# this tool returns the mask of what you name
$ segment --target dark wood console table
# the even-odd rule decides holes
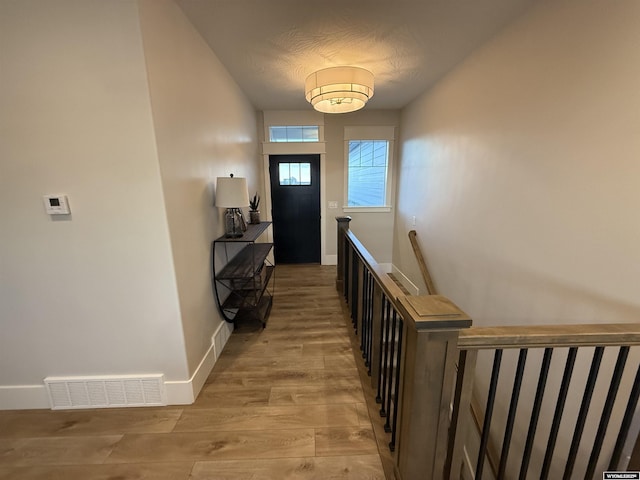
[[[243,236],[238,238],[229,238],[222,236],[212,242],[212,281],[216,299],[221,313],[225,320],[232,323],[245,319],[258,319],[265,327],[272,306],[275,283],[275,267],[268,257],[273,248],[273,243],[256,243],[257,238],[270,226],[272,222],[262,222],[258,224],[249,224]],[[216,263],[220,264],[217,268]]]

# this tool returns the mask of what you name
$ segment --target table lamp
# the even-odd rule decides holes
[[[249,199],[246,178],[238,177],[234,177],[232,173],[229,177],[218,177],[216,184],[216,197],[215,206],[221,208],[227,208],[225,215],[225,236],[228,238],[235,238],[242,237],[246,226],[241,208],[249,206]]]

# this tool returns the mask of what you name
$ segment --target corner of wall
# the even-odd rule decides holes
[[[216,330],[211,339],[211,344],[192,376],[189,380],[183,381],[165,382],[168,405],[180,405],[191,404],[196,400],[216,362],[220,356],[233,330],[233,324],[223,321]]]

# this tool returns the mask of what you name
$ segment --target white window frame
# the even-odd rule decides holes
[[[268,141],[271,143],[318,143],[320,140],[320,125],[270,125],[267,127],[269,134]],[[277,128],[284,129],[285,133],[285,140],[272,140],[272,128]],[[300,129],[302,134],[299,140],[289,140],[290,129]],[[317,137],[313,139],[304,139],[304,132],[306,129],[315,130]]]
[[[344,197],[343,208],[344,212],[390,212],[392,208],[392,198],[394,175],[395,126],[348,126],[344,128]],[[353,140],[382,140],[388,142],[388,155],[386,187],[385,198],[385,204],[381,206],[348,206],[349,156],[349,142]]]

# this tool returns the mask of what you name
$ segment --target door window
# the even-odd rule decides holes
[[[311,185],[311,167],[310,163],[279,163],[279,183],[281,186],[290,185]]]

